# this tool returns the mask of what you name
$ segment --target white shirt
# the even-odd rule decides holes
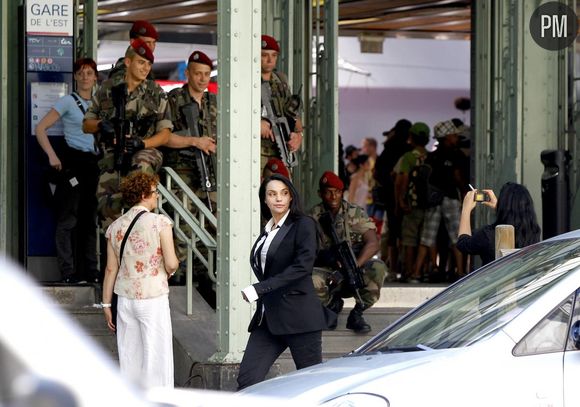
[[[272,217],[268,222],[263,229],[265,233],[255,246],[256,249],[263,245],[260,253],[260,262],[262,271],[264,274],[266,260],[268,251],[271,243],[281,227],[284,223],[288,216],[290,211],[288,210],[275,227],[274,224],[274,220]],[[248,302],[253,302],[258,299],[258,295],[253,285],[250,285],[242,290],[242,292],[246,297]],[[250,255],[254,256],[255,252]]]

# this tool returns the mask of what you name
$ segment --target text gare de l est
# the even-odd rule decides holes
[[[29,19],[29,24],[35,26],[60,27],[67,27],[70,17],[70,8],[68,4],[43,4],[33,3],[30,7],[30,12],[33,17]]]

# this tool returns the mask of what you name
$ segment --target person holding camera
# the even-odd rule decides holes
[[[465,195],[462,208],[458,233],[457,247],[463,254],[479,255],[483,266],[495,260],[495,226],[506,224],[514,226],[516,248],[521,248],[540,241],[541,229],[538,224],[532,198],[526,187],[517,183],[509,182],[504,184],[500,191],[499,200],[491,189],[477,190],[470,191]],[[479,203],[496,210],[496,221],[477,230],[472,234],[470,222],[472,211]]]

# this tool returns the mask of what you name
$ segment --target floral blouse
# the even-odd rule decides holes
[[[174,225],[172,221],[166,216],[148,212],[142,215],[135,224],[132,229],[125,245],[122,264],[120,264],[114,288],[115,294],[131,299],[144,299],[157,297],[169,293],[168,278],[165,268],[160,239],[160,232],[165,227]],[[140,206],[134,206],[126,213],[111,224],[106,232],[106,237],[111,243],[118,259],[120,254],[120,247],[127,229],[136,215],[147,208]]]

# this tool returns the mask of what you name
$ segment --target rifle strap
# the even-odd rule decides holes
[[[75,101],[77,105],[83,114],[83,115],[86,114],[86,109],[83,104],[80,97],[76,92],[72,92],[71,95]]]

